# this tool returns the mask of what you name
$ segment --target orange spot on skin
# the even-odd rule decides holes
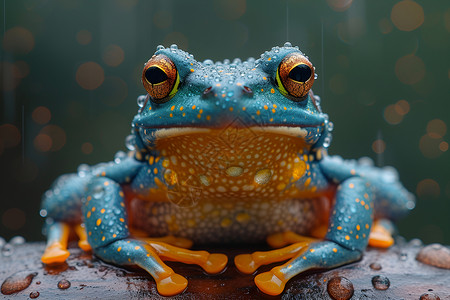
[[[352,183],[350,183],[349,186],[349,188],[354,188],[354,184]]]
[[[272,112],[275,113],[276,113],[276,111],[273,107]]]
[[[171,108],[171,112],[172,111],[175,109],[175,105],[174,104]]]
[[[93,213],[96,209],[96,207],[92,207],[91,211],[92,210]]]
[[[140,246],[134,246],[136,247],[133,249],[138,250],[140,249]]]
[[[264,92],[264,89],[261,89],[261,92]]]
[[[121,221],[119,222],[124,222],[124,219],[122,218],[118,219]]]
[[[192,109],[195,109],[196,107],[196,105],[194,105],[193,104]]]
[[[105,213],[105,209],[103,209],[105,208],[101,209],[101,211],[100,211],[102,214]]]
[[[366,224],[365,227],[367,229],[369,229],[369,224]]]
[[[340,226],[337,227],[338,230],[342,230],[342,227]]]
[[[346,240],[349,240],[350,238],[347,234],[345,237]]]
[[[356,228],[359,232],[360,229],[360,225],[357,225]]]
[[[233,111],[233,107],[230,107],[229,110],[232,111]]]
[[[357,198],[354,200],[358,203],[361,201],[359,200],[361,199]]]
[[[246,107],[242,107],[242,110],[245,111],[246,109]]]
[[[287,110],[286,106],[285,108],[284,106],[284,110]]]
[[[156,168],[154,168],[154,174],[157,174],[158,173],[158,169]]]
[[[100,218],[98,219],[97,219],[96,224],[97,226],[101,226],[100,225],[102,221]]]
[[[123,247],[118,247],[117,251],[120,252],[122,248]]]
[[[271,61],[271,57],[270,57],[266,60]]]
[[[194,72],[194,69],[190,69],[190,72]]]
[[[109,185],[109,182],[104,182],[104,185],[107,186]]]
[[[208,120],[212,119],[210,118],[212,117],[208,115],[206,118]]]
[[[275,93],[275,90],[272,88],[270,92],[273,94]]]
[[[181,112],[184,108],[182,105],[180,108],[180,110]]]
[[[102,238],[102,241],[105,241],[106,237],[104,235]]]
[[[256,113],[258,115],[260,115],[260,111],[258,109]]]
[[[274,106],[272,107],[277,108],[277,105],[275,104],[272,105]]]
[[[264,105],[264,109],[267,110],[268,110],[268,106],[266,105]]]
[[[88,211],[87,214],[87,218],[90,218],[91,214],[91,211]]]
[[[113,238],[116,238],[118,236],[115,234],[113,234]]]
[[[335,248],[333,248],[333,252],[336,253],[337,251],[337,249]]]
[[[226,96],[226,94],[222,94],[222,98],[225,98]]]
[[[263,80],[267,80],[267,78],[265,77],[263,77]]]
[[[173,117],[173,114],[171,112],[169,116],[172,117]]]

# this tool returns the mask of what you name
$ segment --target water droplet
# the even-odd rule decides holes
[[[419,300],[440,300],[440,297],[434,293],[430,292],[426,292],[428,293],[425,293],[421,295]]]
[[[382,275],[377,275],[372,278],[372,285],[373,285],[375,289],[381,290],[385,290],[389,288],[390,284],[390,282],[388,278]]]
[[[419,247],[423,245],[422,241],[420,239],[416,238],[414,239],[413,239],[408,243],[412,246],[415,247]]]
[[[14,249],[12,245],[8,243],[7,243],[2,247],[1,251],[3,256],[8,257],[12,255],[13,251],[13,249]]]
[[[333,131],[334,127],[334,123],[330,121],[329,123],[328,121],[328,131],[331,132]]]
[[[131,151],[133,151],[135,148],[135,136],[133,135],[128,135],[126,138],[125,143],[126,147]]]
[[[405,253],[400,253],[399,255],[399,259],[402,261],[406,261],[407,257],[407,254]]]
[[[157,52],[158,50],[162,50],[166,48],[162,45],[158,45],[156,48]]]
[[[179,47],[175,44],[172,44],[170,47],[171,50],[177,50],[178,48]]]
[[[332,137],[329,136],[325,137],[323,144],[323,147],[328,148],[331,144],[331,138]]]
[[[15,273],[7,278],[6,278],[1,287],[1,292],[6,295],[16,293],[23,290],[28,287],[31,283],[33,278],[39,273],[35,272],[30,273],[30,271],[21,271],[16,273]]]
[[[226,173],[230,176],[237,177],[235,176],[240,176],[243,172],[243,168],[238,166],[233,166],[229,167],[226,171]]]
[[[283,46],[284,47],[292,47],[292,44],[289,42],[285,42]]]
[[[164,178],[168,185],[174,185],[177,181],[177,174],[173,171],[170,169],[166,169],[164,173]]]
[[[337,276],[338,277],[334,277],[328,282],[327,287],[327,289],[328,293],[332,299],[339,300],[345,300],[349,299],[353,296],[354,290],[354,288],[352,282],[346,278],[345,277]]]
[[[104,192],[104,187],[100,185],[98,185],[94,187],[92,195],[94,198],[99,199],[103,196],[105,191]]]
[[[261,185],[265,184],[269,182],[272,176],[272,171],[269,169],[262,169],[257,172],[254,177],[254,181],[260,185]]]
[[[57,285],[59,289],[66,289],[70,287],[71,285],[70,281],[66,280],[67,279],[63,279],[59,281]]]
[[[374,270],[378,270],[377,271],[382,269],[382,266],[378,263],[371,263],[369,267]]]
[[[25,243],[26,241],[24,237],[20,236],[14,236],[14,237],[10,239],[9,243],[12,245],[20,245]]]
[[[39,297],[40,293],[37,291],[33,291],[35,292],[31,292],[29,296],[30,298],[34,299]]]
[[[445,269],[450,269],[450,249],[439,244],[432,244],[427,246],[420,250],[416,257],[417,260],[423,263]]]
[[[127,154],[123,151],[120,151],[116,152],[116,153],[114,157],[114,162],[116,163],[120,163],[123,159],[127,157]]]
[[[145,95],[140,95],[141,96],[138,96],[137,100],[137,104],[141,109],[144,106],[146,99],[147,96]]]
[[[48,214],[46,209],[41,209],[40,212],[40,216],[42,217],[46,217],[47,215]]]

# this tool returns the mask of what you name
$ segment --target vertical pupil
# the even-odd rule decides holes
[[[310,78],[312,73],[310,67],[304,64],[300,64],[302,65],[298,65],[292,69],[289,73],[288,77],[298,82],[305,82]]]
[[[168,77],[166,73],[162,70],[159,68],[155,66],[151,66],[153,67],[148,68],[145,73],[145,77],[149,83],[153,84],[157,84],[162,82],[168,79]]]

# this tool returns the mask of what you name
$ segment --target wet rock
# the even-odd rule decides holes
[[[2,294],[9,295],[15,293],[16,293],[25,289],[31,284],[32,280],[38,273],[36,272],[25,271],[22,271],[15,273],[7,278],[6,278],[1,287],[1,290]]]
[[[420,250],[416,257],[417,260],[425,264],[431,265],[440,268],[446,269],[450,269],[450,249],[440,244],[430,244]]]
[[[350,299],[353,295],[354,291],[354,288],[352,282],[346,278],[345,277],[337,276],[338,277],[334,277],[328,282],[327,289],[328,293],[332,299],[339,300],[346,300]]]

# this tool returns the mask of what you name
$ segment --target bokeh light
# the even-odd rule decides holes
[[[380,20],[378,24],[380,29],[381,33],[386,34],[387,34],[391,32],[393,28],[392,24],[388,19],[384,18]]]
[[[4,35],[3,42],[3,46],[4,50],[16,54],[26,54],[30,52],[34,47],[35,43],[33,35],[28,29],[21,27],[14,27],[7,30]]]
[[[417,83],[423,79],[425,75],[425,65],[422,59],[412,54],[408,54],[398,59],[395,65],[395,72],[398,79],[403,83],[411,85]]]
[[[444,121],[443,121],[439,119],[434,119],[430,121],[429,121],[426,128],[427,134],[432,138],[438,139],[444,137],[447,131],[447,127]]]
[[[246,9],[246,0],[214,0],[214,9],[216,14],[220,17],[226,20],[235,20],[239,18],[245,13]]]
[[[435,198],[439,197],[440,193],[440,186],[435,180],[428,178],[421,181],[417,184],[416,191],[418,197],[431,198]]]
[[[448,150],[449,146],[447,142],[443,141],[439,144],[439,148],[442,152],[446,152]]]
[[[353,1],[354,0],[327,0],[328,5],[334,10],[340,12],[342,12],[348,9],[351,5]]]
[[[120,65],[123,61],[124,59],[124,55],[125,55],[123,50],[120,46],[116,45],[110,45],[105,48],[105,49],[102,56],[103,61],[109,66],[116,67]]]
[[[92,35],[90,31],[86,30],[81,30],[77,32],[76,37],[77,42],[82,45],[88,45],[92,40]]]
[[[102,67],[98,63],[92,62],[86,62],[79,66],[76,72],[76,80],[79,85],[83,88],[89,90],[94,90],[98,88],[102,84],[104,80],[104,71]]]
[[[341,74],[336,74],[332,76],[329,82],[329,86],[331,90],[333,93],[338,95],[343,94],[346,92],[347,88],[347,79],[345,75]]]
[[[153,22],[157,28],[162,29],[164,29],[169,28],[172,24],[172,15],[170,12],[161,10],[156,12],[153,17]]]
[[[427,158],[431,158],[433,159],[438,157],[441,156],[444,151],[440,150],[442,146],[439,145],[443,142],[442,138],[434,138],[429,135],[430,134],[425,134],[420,138],[419,143],[419,148],[422,154]]]
[[[399,100],[394,106],[395,111],[400,115],[404,116],[405,115],[410,111],[410,105],[408,101],[404,100]]]
[[[17,76],[22,79],[29,75],[30,71],[28,63],[22,60],[19,61],[17,61],[13,64],[16,66],[17,73],[18,71]]]
[[[393,23],[399,30],[406,31],[411,31],[416,29],[422,25],[424,21],[424,12],[422,6],[416,2],[411,0],[403,0],[394,5],[391,12],[391,19]]]
[[[9,91],[11,91],[15,89],[19,84],[23,75],[21,71],[18,67],[17,65],[7,61],[0,61],[0,90]]]
[[[177,45],[180,49],[187,50],[188,50],[188,40],[186,36],[179,32],[172,32],[165,36],[165,37],[163,41],[163,45],[167,45],[168,46],[172,44],[177,44]]]
[[[400,123],[403,119],[403,115],[399,113],[397,109],[395,104],[391,104],[386,107],[383,114],[385,120],[388,124],[395,125]]]
[[[46,134],[39,133],[35,138],[33,142],[35,149],[41,152],[49,152],[52,146],[52,139]]]
[[[87,142],[86,142],[82,144],[81,149],[82,153],[87,154],[87,155],[92,153],[93,151],[93,145],[91,143]]]
[[[380,154],[381,154],[385,151],[386,147],[386,143],[382,140],[380,139],[376,139],[372,144],[372,149],[375,153]]]
[[[9,148],[17,146],[20,142],[21,138],[21,135],[19,130],[15,125],[9,124],[4,124],[0,126],[0,142],[5,148]]]
[[[57,151],[59,150],[65,145],[66,141],[66,134],[64,130],[60,127],[56,125],[48,125],[41,129],[40,134],[41,135],[47,135],[51,140],[50,151]]]
[[[35,108],[32,113],[32,118],[35,123],[42,125],[47,124],[51,119],[51,114],[50,110],[46,107],[42,106],[38,106],[40,107]]]
[[[13,230],[18,230],[22,228],[25,225],[26,221],[26,216],[24,211],[18,208],[10,208],[5,211],[2,215],[2,224],[7,228]]]
[[[101,94],[100,95],[100,100],[107,105],[114,107],[120,105],[126,98],[128,94],[128,89],[127,85],[125,81],[118,77],[113,76],[105,77],[105,81],[99,90]]]

